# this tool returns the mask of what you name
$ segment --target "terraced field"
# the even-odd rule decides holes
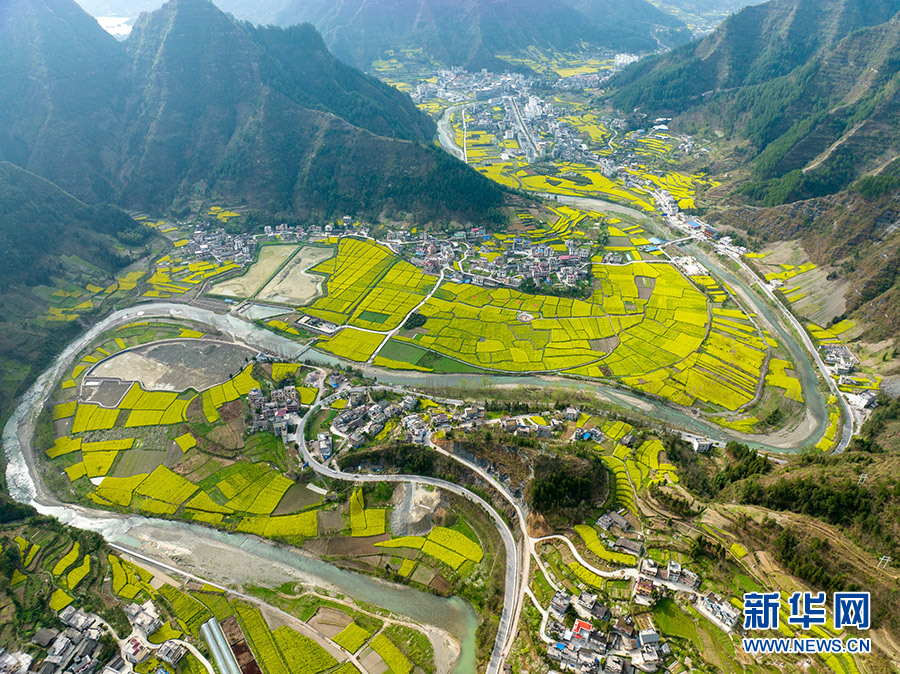
[[[53,466],[71,483],[72,492],[106,508],[191,520],[274,539],[295,542],[318,535],[317,511],[298,508],[296,512],[272,516],[287,492],[296,484],[285,476],[285,451],[278,436],[255,434],[245,440],[243,434],[247,392],[261,385],[251,363],[234,376],[199,393],[191,389],[183,392],[149,391],[138,383],[118,384],[122,392],[109,407],[79,399],[59,400],[73,395],[71,387],[59,386],[57,402],[50,410],[58,437],[45,453]],[[59,573],[68,572],[72,588],[86,570],[67,569],[78,559],[76,550]],[[301,394],[309,404],[317,391],[301,389]],[[266,368],[258,368],[257,374],[268,377]]]
[[[395,548],[407,548],[419,550],[426,555],[458,571],[468,561],[478,564],[483,558],[484,554],[481,547],[478,543],[459,531],[440,526],[433,528],[427,537],[417,536],[405,536],[374,544],[378,547],[390,549]]]

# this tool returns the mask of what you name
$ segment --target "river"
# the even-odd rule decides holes
[[[805,403],[806,415],[794,432],[783,435],[779,441],[776,436],[768,436],[765,442],[756,437],[726,430],[651,399],[640,396],[612,393],[620,404],[630,409],[646,411],[648,405],[653,408],[653,416],[677,425],[687,430],[703,434],[720,441],[735,439],[759,450],[782,452],[796,451],[806,446],[815,444],[825,432],[828,420],[826,404],[818,385],[817,372],[807,352],[777,318],[771,308],[739,278],[696,246],[690,246],[690,253],[730,284],[755,311],[765,319],[781,342],[789,351],[801,383]],[[646,213],[627,206],[592,197],[570,196],[536,192],[536,196],[579,208],[623,215],[638,219],[664,237],[671,236],[669,232]],[[456,143],[449,120],[453,111],[466,105],[457,105],[445,110],[438,123],[438,136],[443,148],[458,158],[463,153]],[[597,385],[588,385],[597,390],[607,388]]]
[[[459,598],[445,599],[405,586],[342,570],[294,548],[278,545],[248,535],[227,533],[193,524],[154,519],[136,515],[129,516],[62,503],[47,490],[39,476],[31,449],[35,420],[55,384],[85,346],[111,327],[152,316],[190,318],[239,337],[256,347],[297,352],[297,344],[233,317],[174,303],[136,307],[113,313],[67,347],[27,392],[4,428],[2,439],[7,462],[8,493],[17,501],[30,504],[43,514],[75,527],[100,533],[107,540],[136,550],[148,556],[181,569],[223,584],[261,584],[271,586],[297,581],[334,592],[381,607],[448,634],[458,643],[459,658],[453,671],[462,674],[474,671],[477,616],[469,605]],[[454,658],[457,645],[450,643],[442,645],[439,639],[432,642],[445,662]]]
[[[153,302],[112,313],[67,347],[25,395],[3,430],[3,447],[8,461],[7,476],[10,494],[17,501],[29,503],[40,512],[80,528],[98,531],[109,541],[119,543],[176,566],[220,582],[241,584],[259,582],[271,585],[291,579],[331,589],[445,631],[459,641],[462,651],[454,672],[474,671],[476,617],[470,606],[458,598],[444,599],[403,586],[341,570],[295,549],[274,545],[253,537],[225,533],[191,524],[122,515],[61,503],[42,485],[30,450],[35,421],[50,392],[81,350],[105,331],[128,322],[154,317],[194,321],[214,328],[256,348],[269,350],[287,358],[327,365],[347,364],[337,358],[298,346],[295,342],[230,314],[221,314],[184,304]],[[656,418],[662,422],[723,441],[736,438],[766,451],[787,452],[809,443],[803,442],[784,447],[753,442],[753,438],[725,430],[664,402],[600,383],[558,377],[487,375],[432,375],[423,373],[386,370],[352,363],[383,383],[408,386],[477,388],[503,386],[551,386],[589,390],[620,407]],[[756,311],[768,319],[795,359],[816,426],[807,440],[814,442],[824,430],[825,405],[815,385],[815,373],[801,349],[775,319],[774,314],[740,280],[695,251],[702,260],[715,268],[730,284],[745,291]],[[579,198],[578,203],[600,209],[608,208],[607,201]]]

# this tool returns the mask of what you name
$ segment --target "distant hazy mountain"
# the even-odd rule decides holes
[[[240,18],[260,23],[287,25],[308,21],[318,28],[330,48],[341,58],[362,68],[367,68],[388,49],[422,49],[424,53],[445,64],[475,67],[496,67],[502,65],[495,60],[496,54],[517,54],[532,45],[550,51],[575,51],[587,46],[627,51],[655,51],[661,46],[672,46],[690,40],[690,33],[680,21],[642,0],[444,0],[219,0],[220,7]]]
[[[283,211],[315,213],[406,211],[425,217],[485,218],[501,200],[495,185],[448,155],[424,144],[434,136],[434,124],[405,95],[334,59],[313,27],[259,28],[234,21],[206,0],[173,0],[152,14],[142,14],[127,42],[117,42],[71,0],[5,0],[0,6],[0,157],[45,177],[83,200],[112,202],[135,208],[166,208],[178,195],[204,194]]]
[[[650,0],[654,6],[682,20],[692,31],[696,35],[704,35],[710,32],[731,14],[735,13],[748,6],[760,4],[765,0]]]
[[[897,94],[900,83],[900,0],[775,0],[762,5],[746,8],[706,38],[627,69],[612,82],[612,103],[625,110],[638,109],[651,115],[673,114],[682,116],[675,124],[709,123],[752,143],[753,181],[745,190],[761,202],[770,204],[835,192],[865,173],[877,171],[900,154],[900,99]]]
[[[113,16],[136,17],[143,12],[153,11],[159,8],[163,5],[165,0],[78,0],[78,3],[82,8],[93,16]]]

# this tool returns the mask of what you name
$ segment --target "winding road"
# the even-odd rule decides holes
[[[311,406],[300,420],[295,438],[306,463],[318,474],[331,479],[360,483],[367,482],[410,483],[430,485],[457,494],[483,508],[492,518],[505,546],[506,567],[503,610],[501,614],[495,644],[487,670],[488,674],[499,674],[514,639],[519,616],[522,590],[520,586],[527,585],[527,557],[524,566],[513,533],[500,514],[485,500],[468,490],[454,483],[436,478],[404,474],[376,475],[350,473],[329,467],[318,460],[310,453],[305,437],[305,427],[311,417],[321,409],[317,406]],[[524,528],[524,516],[520,507],[509,497],[519,514],[520,524]],[[460,461],[478,472],[482,477],[493,480],[483,471],[466,462]],[[505,495],[505,489],[500,491]]]
[[[504,601],[495,643],[487,671],[491,674],[499,674],[512,647],[526,594],[537,604],[528,587],[531,558],[535,557],[540,568],[543,564],[535,549],[536,545],[547,538],[532,538],[528,535],[526,510],[500,483],[479,467],[442,449],[429,439],[429,447],[466,466],[477,474],[514,507],[521,538],[519,546],[512,530],[500,514],[485,500],[463,487],[440,479],[413,475],[366,475],[350,473],[325,465],[312,456],[305,441],[305,428],[312,414],[312,407],[301,420],[296,438],[305,460],[315,472],[328,478],[354,482],[383,482],[428,484],[457,494],[484,509],[492,518],[505,546],[506,562]],[[99,323],[68,347],[48,372],[44,373],[23,401],[24,415],[14,415],[4,432],[4,448],[9,452],[7,433],[15,433],[23,448],[29,445],[35,417],[56,380],[61,376],[65,363],[106,330],[136,319],[156,317],[193,320],[214,327],[240,341],[299,360],[309,349],[286,338],[261,329],[233,315],[224,315],[184,304],[156,303],[137,306],[114,313]],[[790,325],[811,357],[812,362],[841,402],[845,423],[838,451],[845,449],[855,429],[855,420],[843,396],[830,376],[814,345],[798,321],[741,259],[736,262],[781,314],[782,321]],[[647,214],[597,199],[583,198],[567,199],[555,197],[560,201],[592,206],[647,219]],[[42,488],[39,479],[34,479],[34,491],[25,498],[68,508],[67,504],[60,504]],[[563,537],[548,537],[564,540],[577,560],[595,573],[606,575],[583,560],[571,542]],[[428,295],[413,311],[417,309],[431,297],[445,279],[445,269]],[[32,458],[23,450],[23,459],[32,475],[37,475]],[[400,328],[384,333],[383,345]],[[613,572],[621,577],[629,577],[626,572]],[[752,292],[754,304],[758,306],[759,299]],[[86,515],[89,509],[73,509]],[[655,403],[648,411],[658,407]],[[716,270],[723,271],[717,263]]]

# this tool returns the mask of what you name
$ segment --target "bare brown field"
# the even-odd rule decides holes
[[[211,292],[229,297],[248,298],[253,296],[297,249],[296,244],[284,244],[282,245],[271,245],[262,247],[258,258],[243,275],[232,278],[212,286]]]
[[[301,249],[258,294],[258,299],[277,303],[302,305],[308,302],[320,294],[323,277],[307,273],[308,269],[332,257],[334,253],[334,249],[306,246]]]

